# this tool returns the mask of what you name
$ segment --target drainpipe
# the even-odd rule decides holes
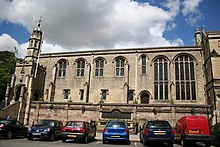
[[[90,87],[91,73],[91,64],[90,63],[88,64],[89,68],[89,76],[87,86],[87,92],[86,95],[87,93],[86,98],[86,102],[89,102],[89,95]]]

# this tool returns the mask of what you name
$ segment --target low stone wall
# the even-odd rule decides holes
[[[12,119],[16,120],[18,116],[18,113],[20,102],[18,101],[4,108],[0,109],[0,119],[6,119],[8,115],[11,115],[11,119]]]
[[[211,117],[211,106],[201,105],[192,105],[188,104],[186,105],[162,104],[152,104],[148,105],[140,104],[120,104],[116,103],[112,104],[108,104],[78,103],[71,103],[49,102],[44,102],[38,101],[40,102],[32,102],[31,104],[30,111],[29,126],[41,119],[56,119],[61,121],[65,124],[67,121],[74,120],[82,120],[90,122],[91,121],[96,121],[98,130],[102,130],[105,122],[111,118],[103,118],[101,113],[107,112],[111,112],[115,110],[121,111],[118,113],[124,113],[129,114],[130,118],[123,119],[128,122],[130,127],[134,128],[137,126],[141,126],[145,121],[153,119],[157,119],[168,120],[171,124],[174,127],[178,119],[186,115],[191,115],[192,107],[196,111],[196,115],[203,115],[209,118]]]

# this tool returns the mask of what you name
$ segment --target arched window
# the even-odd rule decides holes
[[[161,58],[157,58],[154,62],[154,99],[156,100],[160,99],[158,100],[168,100],[168,66],[167,59],[166,59],[162,57]]]
[[[142,62],[141,66],[142,64],[141,68],[142,74],[146,74],[146,56],[142,56],[141,59],[141,64]]]
[[[176,84],[175,82],[176,88],[176,100],[196,100],[196,89],[195,72],[195,62],[193,58],[187,55],[182,55],[175,59],[175,78]]]
[[[85,61],[84,60],[81,60],[77,61],[77,77],[83,77],[84,76],[85,66]]]
[[[104,64],[104,60],[103,59],[99,59],[95,61],[95,76],[103,76]]]
[[[61,78],[66,76],[66,74],[67,62],[65,60],[61,60],[60,62],[59,60],[58,67],[58,77],[60,77]]]
[[[116,76],[124,76],[124,70],[125,60],[123,58],[119,58],[117,59],[116,60]]]

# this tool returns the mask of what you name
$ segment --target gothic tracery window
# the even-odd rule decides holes
[[[125,60],[123,58],[120,58],[116,59],[116,63],[115,61],[116,65],[116,76],[124,76],[124,70]]]
[[[83,77],[84,76],[85,68],[85,61],[84,60],[81,60],[77,61],[77,77]]]
[[[166,59],[162,57],[158,58],[154,61],[154,99],[157,100],[168,100],[168,66],[167,59]]]
[[[67,63],[65,60],[61,60],[58,64],[58,77],[63,78],[61,77],[66,77],[66,73]]]
[[[104,60],[103,59],[99,59],[95,61],[95,76],[99,76],[102,77],[103,76],[104,66]]]
[[[146,74],[146,56],[142,56],[141,59],[141,68],[142,74]]]
[[[175,59],[175,78],[176,84],[175,82],[176,88],[176,100],[196,100],[196,89],[195,72],[195,62],[193,58],[187,55],[182,55]]]

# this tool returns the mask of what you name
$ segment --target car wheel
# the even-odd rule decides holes
[[[54,141],[55,139],[55,134],[53,133],[51,133],[49,139],[50,141]]]
[[[146,146],[147,146],[147,142],[144,138],[143,140],[143,145]]]
[[[66,142],[66,138],[62,138],[62,142]]]
[[[84,139],[84,143],[88,143],[88,136],[86,135]]]
[[[128,141],[127,139],[126,144],[129,145],[131,144],[129,139]]]
[[[5,138],[10,139],[11,139],[13,135],[11,131],[8,131],[5,136]]]
[[[95,141],[95,136],[93,136],[92,139],[92,141]]]
[[[180,144],[181,142],[181,146],[186,146],[187,144],[187,142],[182,136],[181,140]]]
[[[33,138],[31,137],[27,137],[28,140],[33,141]]]
[[[103,144],[106,144],[107,142],[104,138],[103,140]]]
[[[206,147],[210,147],[211,145],[211,143],[210,142],[206,142],[205,145]]]
[[[168,142],[168,146],[171,147],[173,147],[173,142],[171,141],[172,142]]]
[[[140,143],[144,144],[143,143],[143,140],[141,139],[140,138]]]

